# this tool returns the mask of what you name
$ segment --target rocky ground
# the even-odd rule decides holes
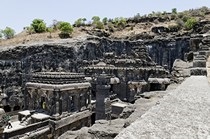
[[[121,114],[121,118],[112,120],[110,125],[109,121],[103,120],[96,121],[96,122],[91,128],[85,127],[80,130],[76,131],[69,131],[65,133],[58,138],[63,139],[69,139],[67,138],[76,139],[112,139],[116,137],[120,131],[127,127],[137,119],[147,112],[150,108],[156,105],[158,105],[161,98],[170,91],[176,88],[178,84],[173,84],[168,87],[167,91],[162,91],[146,92],[143,94],[141,96],[134,104],[130,104],[127,108],[125,108],[123,113]]]
[[[115,139],[123,139],[128,138],[137,139],[144,138],[155,139],[159,138],[184,139],[205,139],[210,137],[210,121],[209,117],[210,113],[210,92],[209,94],[210,86],[206,77],[207,76],[192,76],[188,78],[175,90],[166,95],[160,102],[160,104],[155,106],[148,111],[140,118],[133,123],[127,128],[122,131]]]

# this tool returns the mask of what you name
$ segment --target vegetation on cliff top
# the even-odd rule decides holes
[[[210,19],[210,9],[206,7],[203,7],[199,9],[193,9],[186,11],[181,12],[177,12],[177,8],[173,8],[170,13],[164,12],[153,12],[149,14],[145,15],[136,14],[134,17],[127,18],[119,17],[112,19],[105,17],[102,19],[98,16],[93,16],[90,21],[85,18],[80,18],[75,21],[73,25],[67,22],[54,20],[51,26],[47,27],[45,21],[42,19],[34,19],[30,26],[24,28],[24,36],[30,38],[27,36],[38,34],[35,36],[43,36],[40,34],[46,34],[47,38],[65,38],[72,37],[83,34],[90,34],[94,35],[94,31],[100,31],[102,36],[104,33],[107,36],[118,38],[124,38],[144,33],[150,35],[155,32],[153,32],[152,28],[159,26],[165,27],[167,31],[172,32],[192,32],[196,30],[198,26],[201,21]],[[11,28],[7,27],[6,29],[2,30],[0,34],[0,38],[9,39],[13,38],[14,39],[19,37],[21,33],[14,36],[15,31]],[[5,41],[2,40],[1,43]]]

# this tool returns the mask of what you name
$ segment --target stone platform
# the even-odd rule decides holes
[[[121,131],[119,135],[115,138],[118,139],[164,139],[210,139],[210,117],[209,119],[210,111],[210,86],[207,77],[203,76],[191,76],[184,81],[179,87],[168,94],[160,101],[159,105],[157,105],[152,108],[128,127]]]

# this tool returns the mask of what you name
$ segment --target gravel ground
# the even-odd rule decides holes
[[[210,87],[207,78],[204,76],[191,76],[185,80],[182,84],[168,94],[164,96],[161,100],[159,104],[153,107],[128,127],[123,130],[115,139],[209,139],[210,137]]]

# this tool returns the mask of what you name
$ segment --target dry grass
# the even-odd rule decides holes
[[[169,27],[167,26],[173,23],[171,20],[170,22],[166,22],[162,23],[158,22],[157,24],[149,22],[145,23],[139,23],[132,25],[134,24],[130,25],[134,27],[133,28],[132,30],[131,27],[128,27],[124,29],[119,31],[114,31],[116,32],[112,33],[111,37],[118,38],[126,38],[133,35],[140,34],[145,32],[148,33],[152,33],[151,30],[152,27],[157,26],[162,26]]]
[[[0,42],[0,46],[7,46],[12,45],[23,44],[31,42],[40,41],[48,40],[50,39],[55,39],[59,38],[58,33],[58,32],[51,33],[51,38],[50,37],[50,33],[46,33],[34,34],[29,34],[25,32],[21,32],[23,33],[18,34],[13,38],[5,40],[1,40]]]
[[[176,21],[172,20],[171,21],[159,22],[157,21],[156,23],[152,22],[136,23],[130,23],[125,29],[121,30],[117,30],[112,33],[110,37],[115,38],[127,38],[130,36],[143,33],[146,32],[150,34],[151,32],[151,28],[155,26],[164,26],[168,27],[170,25],[174,25]],[[61,32],[57,31],[50,34],[49,32],[37,34],[29,34],[25,31],[22,32],[16,35],[15,36],[14,38],[6,40],[0,40],[0,46],[6,46],[13,45],[24,44],[33,42],[44,41],[55,40],[60,39],[59,34]],[[74,30],[73,34],[70,36],[74,37],[72,38],[80,36],[87,35],[87,32],[85,31],[89,31],[93,29],[93,27],[91,26],[86,26],[84,27],[75,27]],[[210,20],[210,14],[206,14],[204,18],[207,20]]]
[[[36,34],[29,34],[25,31],[22,32],[18,34],[14,36],[16,37],[10,39],[4,40],[0,40],[0,46],[8,46],[21,44],[25,44],[34,42],[45,41],[55,40],[60,39],[59,34],[61,32],[57,31],[56,31],[50,34],[49,32],[42,33]],[[75,37],[80,36],[86,33],[82,32],[80,28],[74,28],[74,31],[72,35],[70,36]]]

